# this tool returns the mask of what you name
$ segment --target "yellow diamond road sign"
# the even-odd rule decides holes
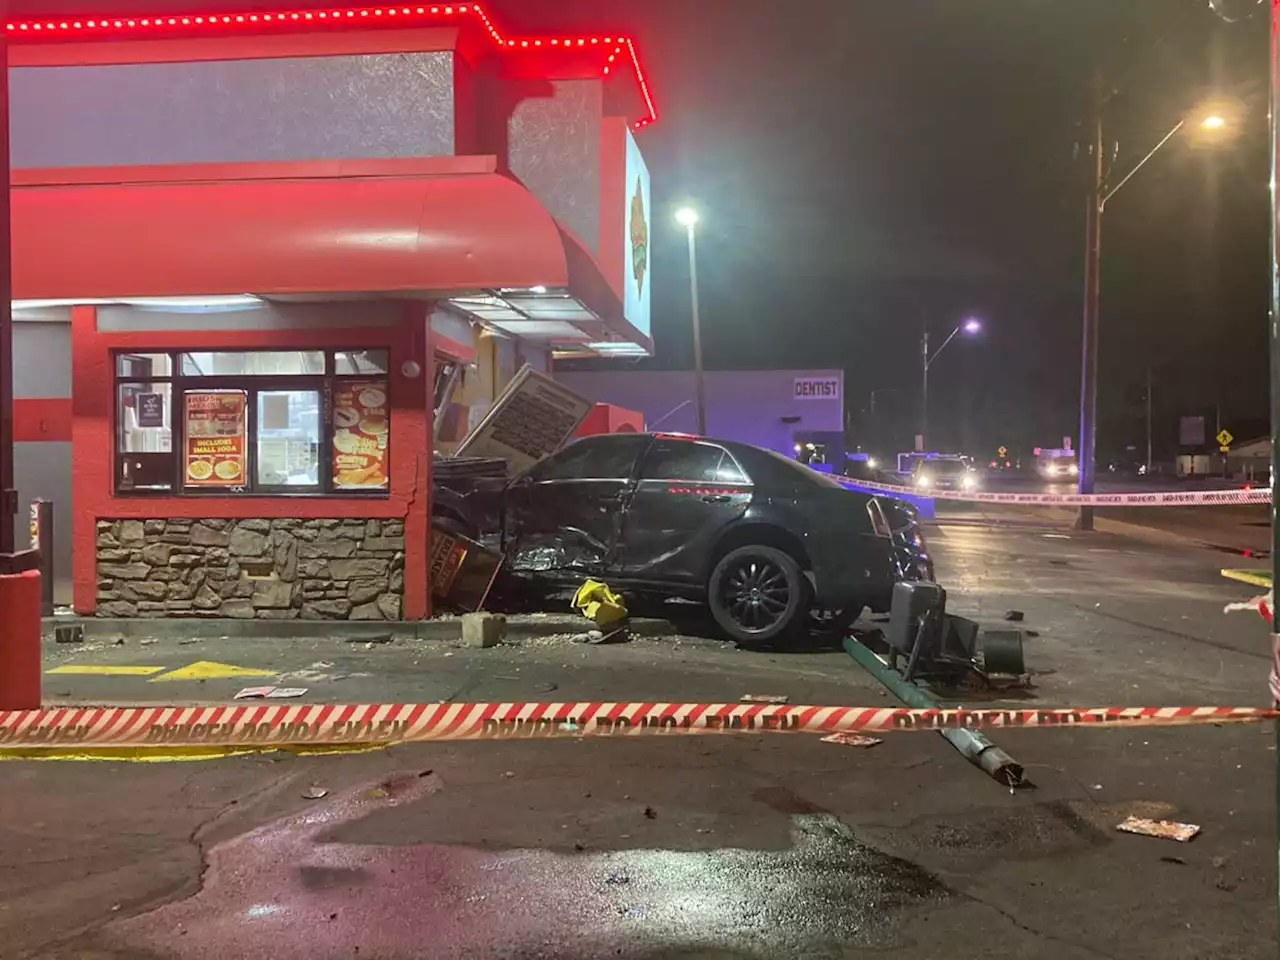
[[[1224,428],[1217,434],[1216,438],[1221,446],[1228,446],[1234,441],[1234,436],[1229,431]]]
[[[249,668],[208,661],[199,661],[184,667],[176,669],[152,678],[149,682],[188,680],[202,680],[245,677],[266,677],[275,676],[278,671]]]

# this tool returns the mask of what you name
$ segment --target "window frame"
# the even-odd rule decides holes
[[[711,441],[680,438],[658,437],[645,451],[638,465],[638,478],[640,482],[667,483],[686,483],[732,485],[746,486],[750,484],[747,473],[728,449]],[[676,451],[686,447],[719,452],[720,456],[716,463],[715,474],[719,473],[722,465],[727,460],[737,471],[738,479],[724,480],[717,476],[710,478],[676,477],[657,477],[648,475],[646,471],[650,460],[664,443],[670,445],[669,449]]]
[[[390,439],[394,431],[389,347],[284,347],[259,348],[124,348],[111,350],[112,404],[111,412],[113,496],[134,498],[171,498],[248,497],[389,499],[393,464]],[[245,484],[236,486],[200,488],[185,485],[186,415],[187,393],[239,389],[246,395],[245,428]],[[260,393],[314,391],[320,398],[320,441],[317,485],[299,486],[258,484],[258,410]],[[337,487],[334,481],[334,398],[337,386],[347,382],[383,384],[387,397],[387,446],[385,464],[388,483],[384,487],[365,490]],[[154,386],[160,384],[169,385],[170,453],[149,453],[145,456],[172,458],[169,489],[122,489],[122,458],[139,455],[124,452],[120,402],[122,386]],[[293,352],[323,353],[324,372],[315,374],[279,374],[183,375],[181,365],[182,354],[221,353],[247,354]],[[336,354],[377,351],[386,353],[388,371],[383,373],[336,373]],[[169,375],[144,377],[120,373],[121,358],[168,356]]]
[[[606,435],[583,437],[534,464],[525,475],[533,483],[541,484],[556,483],[556,484],[598,482],[634,483],[642,463],[652,445],[652,438],[643,434],[627,434],[623,435]],[[620,447],[624,444],[635,446],[636,452],[627,475],[604,477],[595,476],[573,477],[543,477],[539,472],[555,461],[563,462],[580,450],[588,449],[588,457],[596,451],[591,449],[606,446],[599,436],[610,436],[609,443]]]

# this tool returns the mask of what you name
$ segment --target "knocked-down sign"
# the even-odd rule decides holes
[[[482,608],[502,562],[501,555],[483,548],[481,544],[448,529],[433,524],[431,532],[429,579],[433,596],[455,608],[467,611],[477,611]]]
[[[557,450],[568,440],[593,407],[594,403],[525,365],[511,381],[482,421],[458,447],[457,456],[501,458],[507,462],[507,477],[514,477]]]

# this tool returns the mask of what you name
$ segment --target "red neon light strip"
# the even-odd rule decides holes
[[[657,120],[657,112],[648,83],[633,41],[627,37],[505,38],[481,5],[474,3],[389,5],[330,10],[284,10],[268,12],[170,15],[142,17],[92,17],[12,20],[5,24],[6,31],[12,38],[109,39],[130,34],[146,34],[159,30],[169,32],[208,32],[209,28],[221,29],[294,27],[309,28],[340,24],[393,24],[467,15],[476,17],[495,44],[504,51],[516,49],[613,47],[601,72],[608,77],[617,58],[627,51],[649,115],[635,122],[636,130]]]

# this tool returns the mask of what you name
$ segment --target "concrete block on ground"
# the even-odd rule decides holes
[[[498,645],[505,635],[506,629],[506,620],[502,615],[486,612],[479,612],[462,615],[462,637],[466,647],[489,648]]]

